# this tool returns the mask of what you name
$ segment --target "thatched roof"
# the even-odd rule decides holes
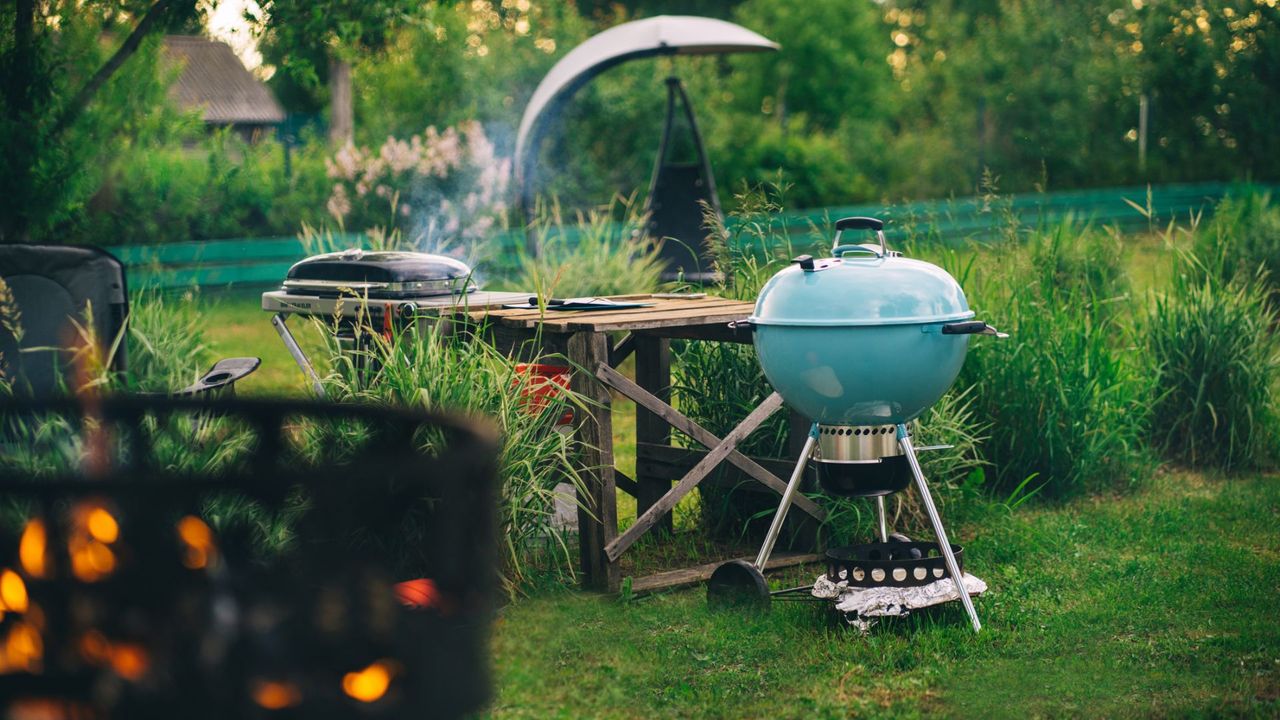
[[[283,108],[267,88],[247,70],[229,45],[224,42],[196,36],[167,36],[164,40],[165,53],[170,58],[182,63],[183,70],[169,93],[185,109],[203,108],[205,122],[212,124],[273,124],[282,122],[285,118]]]

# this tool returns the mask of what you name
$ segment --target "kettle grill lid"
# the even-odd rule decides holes
[[[294,264],[287,273],[287,280],[309,280],[359,282],[404,283],[437,280],[464,279],[472,274],[471,268],[465,263],[450,257],[425,253],[397,251],[366,251],[354,249],[345,251],[312,256]]]
[[[895,255],[883,257],[848,256],[818,260],[809,271],[795,263],[775,274],[760,291],[751,322],[757,325],[804,326],[865,326],[951,322],[973,317],[962,289],[952,276],[936,265]]]

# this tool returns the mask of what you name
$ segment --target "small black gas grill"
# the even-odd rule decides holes
[[[528,300],[529,293],[487,292],[478,289],[472,269],[462,261],[442,255],[399,251],[364,251],[359,248],[309,257],[291,266],[280,289],[262,293],[262,310],[273,313],[272,323],[295,361],[307,377],[317,395],[323,397],[323,389],[310,362],[293,337],[285,323],[289,315],[316,317],[332,323],[341,347],[347,350],[361,349],[360,325],[390,334],[406,329],[425,315],[438,315],[440,311],[460,307],[481,308]]]

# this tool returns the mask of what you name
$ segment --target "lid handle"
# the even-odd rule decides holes
[[[835,228],[838,232],[846,230],[860,230],[865,229],[879,232],[883,230],[884,222],[876,218],[868,217],[847,217],[836,221]]]
[[[880,219],[869,217],[848,217],[838,220],[835,225],[836,231],[833,241],[832,256],[838,256],[845,252],[854,252],[859,251],[868,252],[880,258],[887,257],[889,253],[885,237],[883,232],[884,222]],[[861,245],[841,243],[841,236],[845,230],[870,230],[875,231],[880,247],[878,254],[870,244]]]

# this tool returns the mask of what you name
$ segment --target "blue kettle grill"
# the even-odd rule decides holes
[[[914,448],[907,425],[940,399],[956,381],[973,334],[1007,337],[982,321],[976,321],[958,282],[942,268],[887,249],[881,219],[853,216],[838,221],[830,258],[817,259],[804,254],[773,276],[760,291],[753,314],[748,320],[759,361],[768,380],[789,406],[812,421],[809,435],[755,562],[731,561],[718,567],[708,585],[708,597],[713,605],[747,603],[767,605],[771,596],[762,574],[810,460],[823,490],[836,496],[876,498],[880,543],[830,549],[827,554],[829,579],[858,587],[922,585],[948,576],[963,589],[959,547],[950,545],[915,454],[923,448]],[[918,543],[887,531],[883,496],[906,489],[913,478],[938,542]],[[846,244],[841,241],[847,231],[873,231],[878,243]],[[976,632],[981,626],[967,591],[958,594]]]

